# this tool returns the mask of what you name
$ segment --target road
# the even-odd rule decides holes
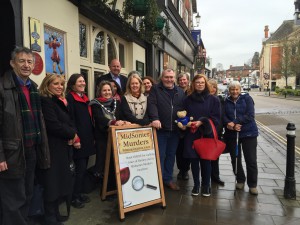
[[[250,94],[253,98],[255,103],[256,118],[258,125],[271,135],[274,141],[279,141],[281,144],[286,145],[286,131],[287,133],[286,127],[289,122],[294,123],[296,127],[296,137],[295,142],[296,148],[296,152],[300,155],[300,101],[296,101],[276,98],[273,98],[268,96],[264,96],[264,92],[252,92],[251,90]]]

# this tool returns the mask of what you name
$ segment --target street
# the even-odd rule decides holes
[[[288,123],[294,123],[296,128],[296,137],[295,142],[296,148],[296,152],[300,155],[300,115],[300,101],[289,100],[285,99],[278,98],[274,98],[267,96],[266,97],[264,92],[260,92],[250,91],[250,95],[253,97],[255,103],[256,119],[259,126],[261,126],[265,132],[272,136],[271,139],[286,146],[286,128]]]

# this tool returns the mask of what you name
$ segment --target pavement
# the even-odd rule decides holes
[[[167,206],[164,210],[160,204],[154,205],[126,213],[124,222],[119,221],[118,202],[116,196],[105,201],[101,201],[99,194],[101,190],[98,188],[88,195],[92,201],[83,208],[79,209],[72,208],[70,218],[64,225],[105,225],[107,224],[114,225],[198,225],[202,224],[209,225],[233,225],[237,224],[250,225],[300,225],[300,174],[299,161],[295,166],[296,194],[297,195],[295,200],[284,198],[285,173],[286,169],[286,147],[279,145],[267,136],[263,129],[259,129],[260,133],[258,140],[258,190],[259,194],[255,196],[249,194],[247,185],[244,190],[235,191],[235,178],[232,169],[229,154],[223,154],[220,158],[220,170],[221,178],[226,182],[224,187],[212,183],[212,195],[209,197],[203,197],[200,195],[196,197],[191,196],[191,192],[193,185],[193,181],[191,173],[189,181],[177,181],[176,177],[178,172],[175,164],[173,180],[178,182],[182,190],[176,192],[166,188],[165,189],[166,202]]]

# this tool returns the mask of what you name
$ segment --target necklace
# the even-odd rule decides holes
[[[110,114],[115,118],[116,105],[117,103],[116,99],[112,99],[114,100],[114,107],[112,111],[108,109],[103,105],[100,103],[102,102],[100,102],[96,99],[94,100],[100,105],[103,110],[109,114]]]

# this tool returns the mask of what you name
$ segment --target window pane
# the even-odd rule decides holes
[[[87,34],[86,25],[81,23],[79,23],[80,40],[80,56],[83,57],[87,57]]]
[[[111,60],[116,59],[116,50],[112,40],[113,40],[108,34],[107,36],[107,41],[108,57],[108,63],[112,62],[111,61]]]
[[[94,46],[93,53],[94,58],[93,59],[94,63],[97,63],[105,65],[105,60],[104,37],[104,32],[99,32],[96,37],[95,40]]]
[[[125,64],[125,49],[124,45],[120,43],[119,46],[119,60],[122,66],[126,65]]]

